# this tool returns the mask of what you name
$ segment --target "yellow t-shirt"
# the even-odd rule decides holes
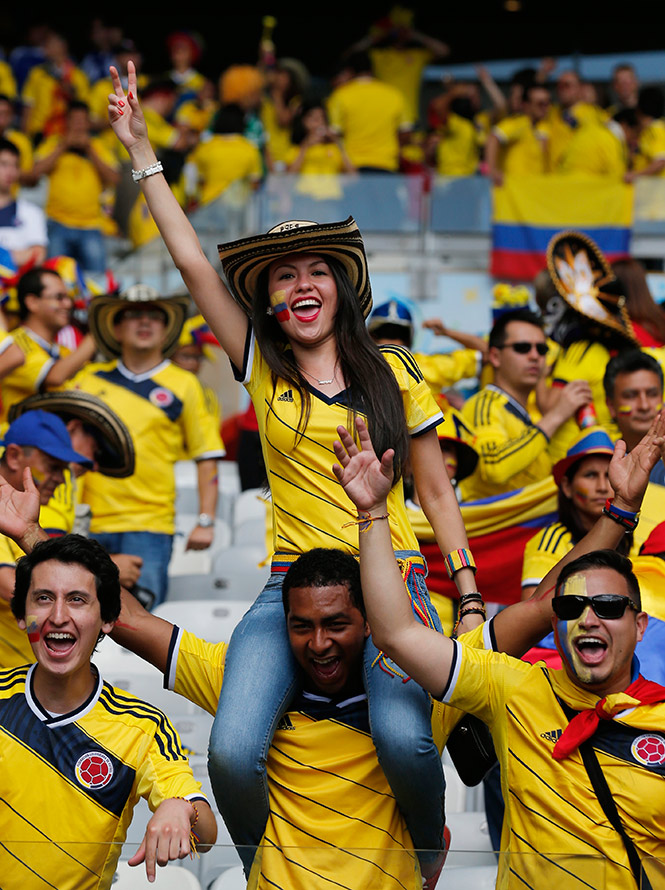
[[[403,96],[397,89],[374,78],[358,78],[334,90],[328,101],[328,109],[331,126],[342,134],[348,156],[356,167],[372,167],[389,171],[397,171],[399,163],[399,132],[409,128],[410,120]]]
[[[273,516],[273,547],[276,552],[303,553],[315,547],[336,547],[356,555],[358,551],[357,525],[342,526],[356,518],[356,511],[341,489],[331,469],[335,460],[333,444],[337,437],[337,426],[349,424],[349,411],[355,409],[360,416],[363,412],[360,406],[349,404],[346,390],[331,398],[311,388],[311,407],[305,434],[299,437],[297,432],[301,410],[300,396],[286,381],[278,379],[273,390],[272,375],[250,330],[244,367],[236,372],[236,378],[244,384],[254,404],[272,498]],[[436,427],[443,417],[411,354],[403,347],[389,346],[381,349],[395,376],[404,401],[407,428],[411,436],[416,436]],[[418,550],[417,542],[407,518],[401,479],[393,488],[388,499],[393,550]]]
[[[7,129],[3,135],[6,139],[14,144],[19,151],[20,157],[20,169],[23,174],[32,169],[33,163],[33,150],[31,141],[23,132],[13,129]]]
[[[396,88],[404,97],[408,119],[411,123],[415,123],[419,117],[419,107],[422,76],[424,70],[430,63],[434,57],[431,51],[423,47],[412,47],[401,49],[390,47],[370,49],[370,55],[374,73],[379,80]]]
[[[665,159],[665,121],[660,119],[652,121],[641,133],[638,142],[638,148],[634,160],[634,166],[637,171],[642,170],[653,162],[659,160]],[[665,167],[657,175],[662,177],[665,176]]]
[[[492,132],[496,135],[502,147],[500,155],[500,166],[504,174],[512,176],[535,175],[543,174],[548,171],[547,154],[548,131],[542,123],[534,126],[527,115],[513,115],[503,119],[494,127]]]
[[[606,125],[596,124],[589,124],[581,127],[574,132],[560,159],[558,172],[573,174],[581,174],[622,179],[627,170],[629,158],[627,145],[624,139]]]
[[[170,534],[174,532],[175,487],[174,464],[184,455],[193,460],[220,459],[225,455],[219,429],[207,409],[201,384],[195,376],[166,360],[151,371],[141,375],[131,374],[120,361],[88,366],[69,385],[98,396],[115,411],[127,426],[133,438],[136,462],[134,475],[123,479],[115,479],[90,471],[81,478],[81,501],[89,504],[92,513],[91,532],[119,532],[140,530]]]
[[[471,176],[476,172],[480,157],[480,143],[479,133],[473,122],[450,111],[446,125],[441,132],[441,141],[437,144],[436,159],[437,163],[436,167],[438,175],[447,176]]]
[[[89,97],[89,80],[81,69],[71,65],[65,79],[65,86],[48,71],[46,65],[38,65],[31,69],[24,85],[21,96],[22,103],[29,108],[27,132],[31,137],[41,132],[48,136],[63,132],[65,117],[68,105],[72,98],[79,101],[87,102]]]
[[[598,106],[582,102],[578,102],[571,108],[563,112],[559,105],[551,107],[546,119],[546,124],[549,135],[549,148],[550,168],[555,171],[560,166],[561,160],[577,128],[587,125],[599,125],[607,122],[607,114]]]
[[[198,191],[201,203],[205,204],[219,197],[231,183],[240,180],[246,180],[250,182],[258,182],[262,175],[262,159],[258,148],[241,134],[229,134],[219,135],[215,134],[203,139],[187,157],[187,163],[195,169],[198,182]]]
[[[461,349],[445,354],[432,354],[414,353],[414,357],[424,377],[434,396],[438,396],[442,390],[452,386],[460,380],[477,377],[480,372],[481,362],[481,357],[478,351],[471,349]]]
[[[25,327],[17,327],[10,336],[23,353],[25,360],[23,364],[12,371],[0,381],[1,421],[6,422],[11,406],[43,389],[45,379],[52,367],[58,359],[70,354],[70,350],[66,347],[48,343]]]
[[[105,186],[93,162],[76,151],[65,151],[57,160],[53,169],[48,177],[49,185],[45,211],[49,218],[66,226],[87,229],[100,228],[104,222],[101,199]],[[118,165],[115,157],[108,149],[103,141],[96,137],[91,140],[91,147],[101,161],[112,169],[117,169]],[[44,140],[39,146],[35,156],[37,160],[45,158],[53,152],[61,140],[61,136],[54,136]]]

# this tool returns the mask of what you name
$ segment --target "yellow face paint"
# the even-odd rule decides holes
[[[555,631],[555,638],[559,643],[561,653],[572,673],[583,683],[590,683],[593,678],[591,668],[583,663],[572,643],[573,638],[577,633],[579,619],[568,621],[558,619]],[[568,595],[588,596],[585,576],[580,574],[569,577],[564,584],[561,595]]]
[[[617,413],[623,415],[627,415],[632,413],[633,409],[631,405],[626,404],[622,404],[617,407]]]
[[[274,292],[270,295],[270,304],[272,308],[272,311],[278,322],[283,323],[289,320],[290,316],[289,310],[285,302],[286,292],[281,289]]]

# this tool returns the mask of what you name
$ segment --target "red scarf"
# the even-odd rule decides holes
[[[595,733],[601,719],[610,720],[618,713],[626,709],[665,701],[665,687],[640,676],[622,692],[605,696],[596,703],[595,707],[581,711],[571,720],[554,747],[552,757],[557,760],[564,760],[585,741]]]

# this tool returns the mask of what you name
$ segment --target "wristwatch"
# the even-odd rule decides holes
[[[209,515],[205,513],[201,513],[198,517],[198,526],[204,528],[211,528],[214,524],[214,519]]]

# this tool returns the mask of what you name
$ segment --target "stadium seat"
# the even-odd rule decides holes
[[[205,574],[198,572],[190,574],[185,573],[169,575],[167,597],[167,601],[190,600],[220,599],[220,590],[215,586],[213,577],[210,572]]]
[[[266,510],[266,502],[262,489],[248,489],[240,493],[235,500],[233,514],[233,526],[235,527],[250,519],[263,519],[265,522]]]
[[[448,827],[451,833],[451,848],[446,861],[446,871],[451,867],[475,867],[496,866],[496,859],[492,848],[486,816],[484,812],[448,812],[446,819]]]
[[[147,878],[144,865],[131,867],[125,862],[119,862],[113,885],[114,890],[143,890],[143,888],[158,888],[158,890],[201,890],[201,885],[196,876],[185,868],[178,865],[168,865],[164,867],[157,867],[155,881],[151,884]]]
[[[228,869],[221,874],[210,886],[210,890],[243,890],[246,886],[246,882],[244,878],[243,870],[241,866],[237,866]]]
[[[233,630],[247,610],[248,606],[247,602],[241,601],[231,601],[217,602],[209,600],[197,600],[195,601],[166,601],[155,608],[154,614],[181,627],[185,628],[200,637],[214,643],[229,640]]]
[[[243,546],[237,545],[224,550],[216,550],[212,558],[212,573],[215,585],[220,591],[226,590],[231,592],[234,599],[254,601],[262,589],[270,574],[269,565],[258,565],[266,559],[265,546]]]
[[[494,890],[496,884],[497,870],[497,865],[486,865],[467,867],[450,867],[447,861],[440,878],[441,886],[447,890]]]

